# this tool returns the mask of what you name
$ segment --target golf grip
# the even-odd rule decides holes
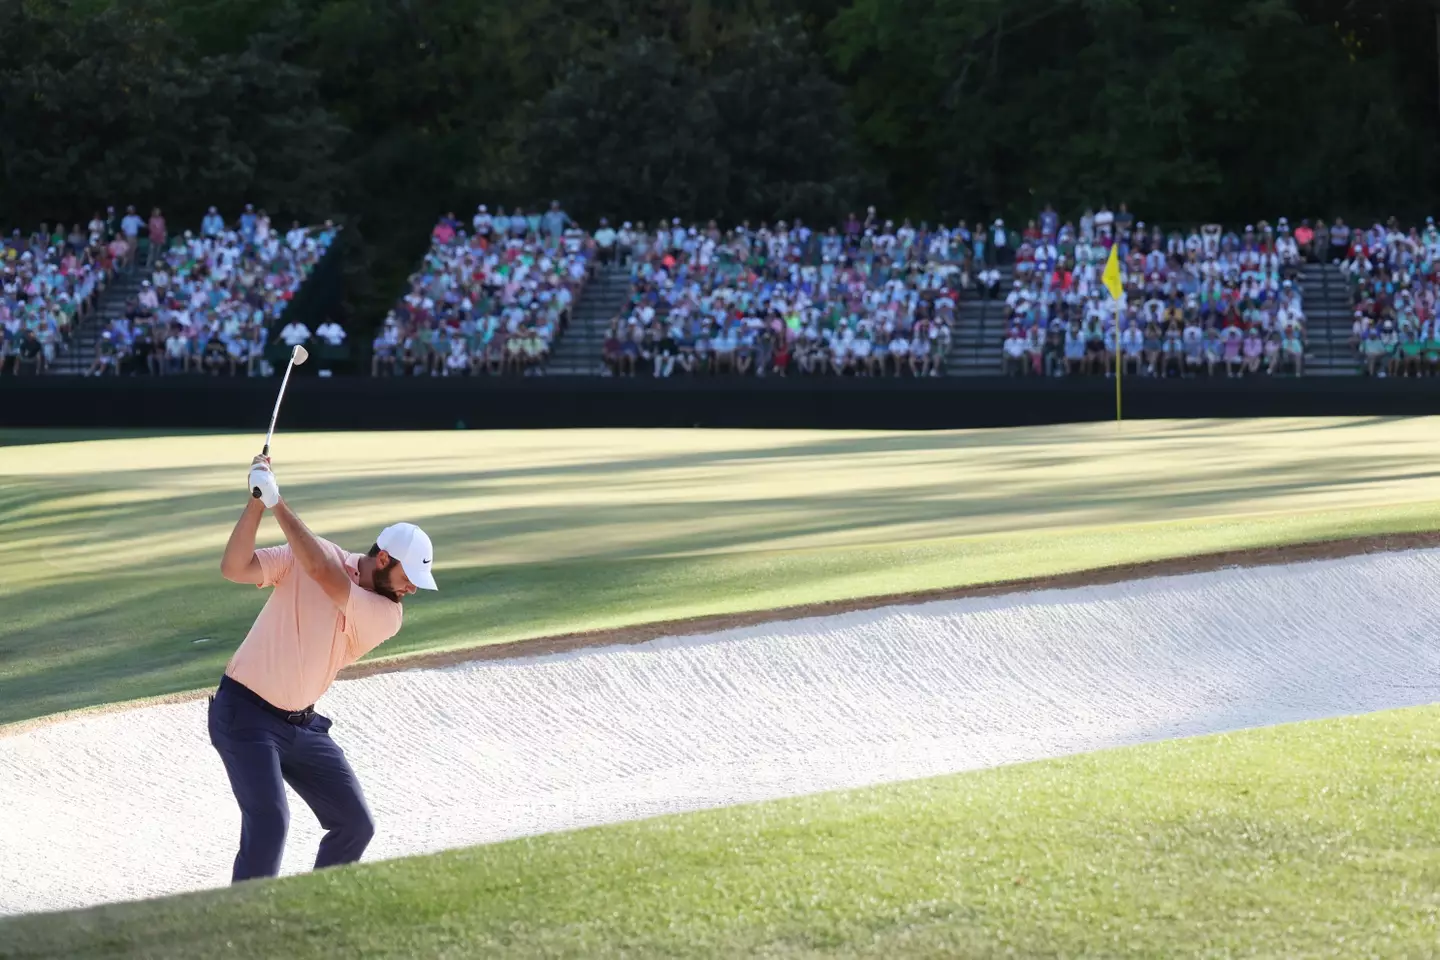
[[[252,498],[259,499],[262,495],[258,486],[252,488]],[[262,447],[262,456],[268,456],[268,442]]]

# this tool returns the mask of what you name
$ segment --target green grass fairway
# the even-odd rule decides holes
[[[385,523],[406,518],[425,525],[435,539],[440,593],[411,599],[403,632],[375,654],[382,657],[658,620],[979,583],[1226,549],[1440,526],[1440,430],[1431,418],[1107,424],[942,433],[667,431],[470,432],[277,435],[273,455],[286,497],[315,531],[362,551]],[[67,443],[64,433],[0,432],[0,608],[0,724],[97,704],[201,688],[213,683],[264,599],[260,592],[221,580],[217,560],[245,497],[243,477],[261,438],[249,435],[126,436]],[[278,542],[278,528],[267,519],[261,542]]]
[[[1425,708],[1178,741],[873,789],[677,816],[321,873],[156,901],[0,922],[0,957],[134,957],[195,959],[217,957],[753,957],[1433,957],[1440,947],[1439,709]]]

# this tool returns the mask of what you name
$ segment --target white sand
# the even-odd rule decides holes
[[[556,656],[390,674],[337,684],[320,704],[365,785],[379,828],[368,861],[632,818],[932,775],[1167,738],[1440,701],[1440,551],[1417,551],[1279,567],[1232,570],[1088,588],[897,607]],[[238,811],[206,734],[204,700],[85,717],[0,739],[0,914],[49,910],[166,894],[226,884],[239,828]],[[308,869],[320,834],[313,817],[295,796],[284,873]]]

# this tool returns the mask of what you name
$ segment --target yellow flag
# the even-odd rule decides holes
[[[1107,264],[1102,275],[1102,282],[1109,292],[1114,300],[1119,301],[1124,293],[1118,258],[1118,242],[1114,242],[1111,247]]]

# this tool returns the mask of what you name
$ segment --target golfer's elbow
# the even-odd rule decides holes
[[[230,582],[248,584],[259,584],[261,571],[258,557],[252,552],[249,558],[238,560],[228,555],[222,556],[220,570],[222,577]]]

